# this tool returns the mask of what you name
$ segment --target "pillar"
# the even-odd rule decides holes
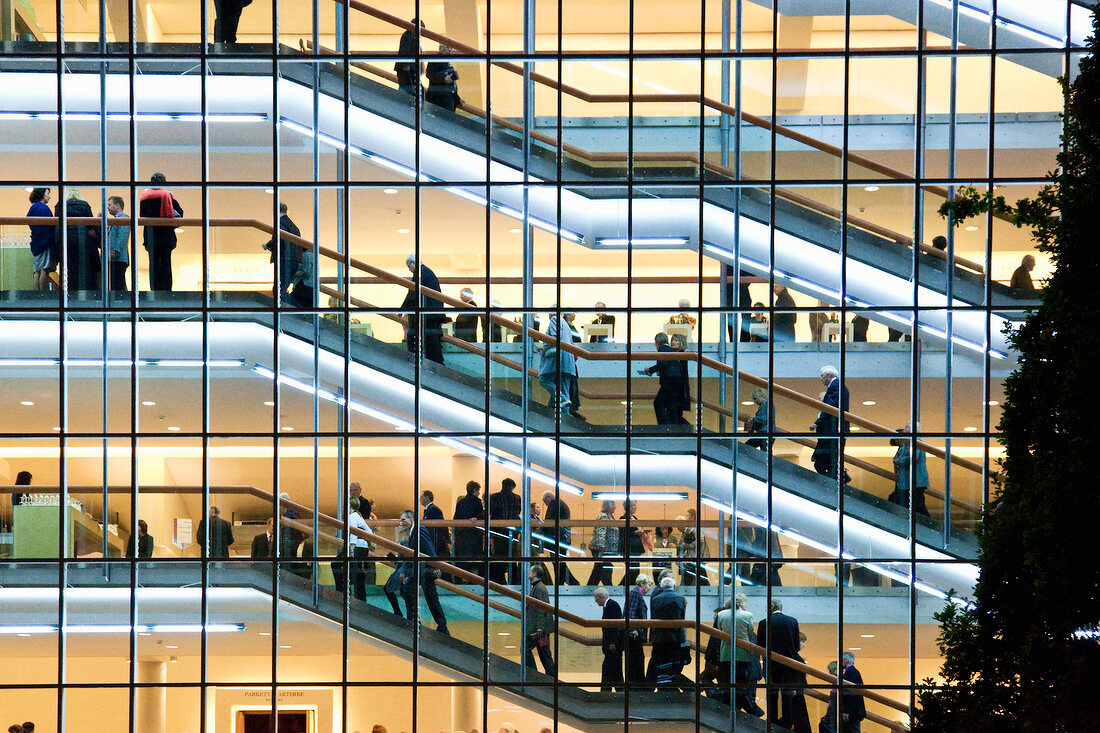
[[[452,687],[452,712],[451,729],[456,732],[461,731],[465,733],[481,729],[482,713],[482,694],[479,688],[471,686]]]
[[[136,714],[135,729],[144,733],[166,733],[166,694],[167,666],[165,661],[139,661],[136,673],[136,682],[141,683],[162,685],[158,687],[141,687],[136,690]]]

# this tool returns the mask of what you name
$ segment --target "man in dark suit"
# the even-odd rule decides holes
[[[486,515],[484,505],[480,497],[481,485],[476,481],[469,481],[466,485],[466,494],[457,501],[454,516],[455,521],[465,520],[473,524],[484,520]],[[484,554],[484,527],[474,526],[467,528],[456,526],[454,530],[454,557],[478,558]],[[480,562],[458,562],[460,567],[484,577],[485,573]]]
[[[423,508],[422,520],[444,520],[443,511],[434,503],[434,493],[429,490],[424,490],[419,497],[420,504]],[[436,556],[444,556],[448,555],[447,549],[450,545],[449,532],[446,527],[432,527],[426,528],[432,540]]]
[[[408,292],[400,307],[408,321],[406,332],[407,350],[416,355],[418,346],[418,333],[423,333],[423,353],[426,358],[440,364],[444,363],[442,352],[442,327],[445,317],[439,312],[443,307],[443,302],[434,297],[420,293],[419,288],[425,287],[436,292],[440,292],[440,283],[434,272],[425,265],[421,264],[418,271],[415,255],[409,255],[406,262],[416,288]],[[437,311],[433,313],[422,313],[422,311]]]
[[[149,267],[150,289],[154,291],[171,291],[173,286],[172,253],[177,244],[175,225],[146,225],[143,229],[143,245],[149,254]],[[161,187],[167,182],[164,173],[155,173],[151,178],[152,186],[141,193],[139,205],[139,218],[179,218],[183,216],[183,209],[168,190]]]
[[[277,300],[282,300],[288,293],[300,263],[303,250],[295,243],[280,236],[276,246],[276,237],[273,237],[261,247],[270,252],[270,262],[274,265],[278,260],[279,276],[279,282]],[[279,230],[295,236],[300,236],[300,230],[289,217],[287,203],[280,203]]]
[[[614,315],[603,313],[597,313],[595,318],[590,323],[597,325],[611,325],[613,331],[616,319]],[[601,335],[592,335],[589,339],[589,343],[608,342],[608,337]],[[595,302],[595,308],[600,309],[607,308],[603,302]]]
[[[514,491],[517,482],[510,478],[504,478],[501,490],[490,495],[489,500],[489,516],[491,520],[509,520],[517,523],[512,527],[491,527],[491,536],[490,549],[492,558],[504,558],[511,557],[515,548],[515,535],[518,530],[521,507],[521,499]],[[505,583],[509,582],[516,584],[521,584],[520,567],[518,563],[505,563],[495,562],[490,565],[489,578],[492,582]]]
[[[866,716],[866,711],[864,695],[853,692],[845,692],[842,696],[842,732],[847,733],[861,733],[861,722]],[[842,679],[855,685],[863,686],[863,680],[860,672],[854,665],[854,654],[846,651],[842,656]]]
[[[201,520],[198,527],[197,536],[202,545],[208,552],[208,556],[223,558],[229,556],[229,547],[233,544],[234,540],[231,524],[220,517],[220,510],[212,504],[209,508],[208,518]]]
[[[818,438],[812,457],[815,470],[820,474],[836,478],[838,474],[838,467],[844,444],[843,437]],[[849,392],[847,386],[842,387],[836,367],[831,365],[821,367],[820,377],[823,385],[827,386],[822,402],[845,413],[849,411]],[[817,420],[810,426],[810,430],[821,435],[843,435],[848,432],[849,422],[823,411],[819,413]],[[849,483],[850,479],[845,469],[844,474],[845,483]]]
[[[623,627],[619,626],[602,627],[602,642],[603,662],[601,668],[601,691],[606,692],[623,690]],[[611,598],[607,589],[603,587],[598,587],[593,594],[596,603],[603,608],[602,619],[607,620],[617,620],[623,618],[622,608],[618,602]]]
[[[546,524],[552,526],[559,521],[568,521],[571,517],[569,507],[551,491],[545,491],[542,498],[546,508],[544,519]],[[568,550],[571,540],[571,528],[567,526],[561,526],[556,529],[556,542],[549,548],[556,558],[568,558]],[[579,585],[579,581],[571,573],[568,563],[562,562],[556,565],[555,577],[558,585]]]
[[[650,636],[653,645],[646,680],[647,684],[657,688],[678,686],[684,683],[681,672],[686,662],[683,645],[686,639],[685,629],[681,628],[654,628]],[[663,576],[659,582],[659,587],[652,593],[650,604],[651,618],[655,620],[684,620],[686,611],[686,598],[676,591],[675,582],[671,576]]]
[[[805,730],[810,730],[803,691],[795,685],[805,685],[805,675],[797,670],[771,659],[770,653],[776,653],[800,662],[805,662],[799,653],[801,643],[798,623],[795,618],[782,613],[782,603],[781,599],[772,598],[770,606],[770,615],[759,623],[757,631],[757,644],[768,650],[769,654],[766,665],[768,686],[767,697],[768,719],[782,727],[801,730],[800,719],[805,718]],[[784,704],[780,715],[779,701],[781,697]]]
[[[275,556],[274,522],[272,517],[267,519],[266,532],[256,535],[252,541],[250,557],[256,559],[270,558]]]
[[[439,600],[435,582],[439,571],[424,562],[415,563],[409,555],[405,560],[398,565],[394,572],[400,585],[401,593],[406,605],[406,615],[409,620],[415,621],[418,615],[417,582],[418,577],[426,602],[440,633],[449,635],[447,620]],[[429,557],[437,557],[430,533],[426,528],[416,526],[415,513],[410,510],[403,510],[400,519],[400,529],[408,535],[400,544]]]

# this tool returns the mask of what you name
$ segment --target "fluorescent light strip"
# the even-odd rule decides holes
[[[639,248],[654,247],[685,247],[691,240],[687,237],[634,237],[630,238],[610,237],[602,237],[595,240],[596,246],[617,247],[635,247]]]
[[[466,188],[455,186],[447,186],[444,190],[480,206],[487,206],[496,211],[512,218],[579,244],[584,239],[582,235],[552,222],[533,216],[524,217],[522,212],[512,207],[498,203]],[[410,178],[426,182],[439,183],[443,180],[421,173],[418,177],[415,170],[403,164],[386,157],[350,144],[348,149],[372,162]],[[311,138],[316,134],[319,140],[341,150],[346,146],[344,142],[324,133],[316,133],[312,128],[283,117],[281,123],[290,129]]]
[[[138,366],[167,367],[201,367],[205,364],[210,367],[242,367],[247,363],[242,359],[169,359],[141,359],[137,361]],[[100,366],[121,367],[133,366],[134,361],[127,359],[117,359],[69,358],[64,360],[65,366],[78,367]],[[44,366],[59,366],[62,360],[54,358],[0,358],[0,367],[6,366],[21,367]]]
[[[563,548],[567,550],[567,554],[571,552],[576,555],[585,556],[585,552],[571,545],[563,543],[559,543],[556,539],[546,536],[534,531],[531,531],[531,536],[549,544]],[[544,526],[552,526],[553,522],[546,521]]]
[[[624,501],[628,500],[635,501],[680,501],[689,499],[687,492],[630,492],[629,494],[621,492],[594,492],[591,497],[596,500],[617,501]]]
[[[224,122],[247,123],[266,122],[268,118],[265,113],[208,113],[205,117],[200,113],[169,113],[139,112],[132,116],[137,121],[175,121],[200,122],[204,120],[208,122]],[[29,120],[57,121],[59,114],[51,112],[0,112],[0,121]],[[74,111],[63,113],[62,118],[66,121],[98,121],[102,119],[100,112]],[[108,112],[105,117],[109,121],[130,121],[131,115],[126,112]]]
[[[585,495],[583,489],[570,483],[531,468],[525,468],[517,462],[492,453],[454,438],[443,436],[433,436],[433,440],[460,451],[514,470],[534,480],[567,493],[579,496]],[[416,429],[413,423],[370,406],[353,400],[348,401],[343,397],[326,389],[318,388],[308,382],[283,374],[278,377],[278,383],[291,387],[307,394],[314,395],[340,406],[347,404],[349,410],[392,425],[395,429],[405,432],[412,432]],[[274,370],[256,364],[251,370],[259,375],[269,379],[275,379]]]
[[[133,626],[129,624],[67,624],[60,628],[67,633],[129,633],[133,630],[139,633],[199,633],[203,631],[210,633],[239,632],[245,630],[246,626],[242,623],[214,623],[202,624],[166,623],[164,624],[146,624]],[[20,635],[57,633],[59,629],[58,625],[48,624],[39,625],[0,625],[0,635]]]

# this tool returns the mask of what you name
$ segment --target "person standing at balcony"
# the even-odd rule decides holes
[[[542,497],[543,502],[546,506],[545,523],[552,527],[559,522],[568,522],[571,518],[571,513],[569,507],[551,491],[545,491]],[[556,542],[549,548],[556,561],[567,559],[571,540],[571,528],[567,526],[559,526],[552,530],[556,537]],[[555,573],[556,585],[579,585],[579,581],[574,577],[567,562],[557,562]]]
[[[129,263],[129,251],[131,228],[128,221],[109,226],[107,231],[110,290],[116,292],[127,292],[126,273]],[[112,196],[108,198],[107,209],[110,217],[128,220],[128,215],[124,213],[125,202],[121,196]]]
[[[229,556],[229,549],[234,540],[231,524],[220,517],[220,511],[217,506],[211,505],[208,511],[208,517],[200,521],[198,528],[197,535],[202,545],[207,551],[208,557],[223,558]]]
[[[416,562],[412,557],[408,557],[394,570],[406,605],[406,616],[411,622],[418,618],[417,576],[426,602],[440,633],[449,636],[447,620],[439,600],[436,581],[441,575],[441,571],[425,562]],[[414,512],[410,510],[403,510],[400,516],[400,527],[407,535],[401,544],[430,558],[437,556],[431,536],[426,528],[417,526]]]
[[[910,441],[906,438],[893,438],[889,443],[898,447],[893,459],[895,478],[895,489],[887,499],[908,509],[910,500],[910,485],[914,487],[912,494],[912,504],[914,513],[930,516],[925,503],[925,491],[930,484],[925,451],[913,446],[911,450]],[[898,433],[910,434],[913,432],[911,428],[912,423],[908,422]],[[917,432],[920,432],[920,423],[917,423]]]
[[[425,358],[440,364],[444,363],[442,351],[442,327],[445,317],[439,312],[443,307],[443,303],[434,296],[420,293],[421,287],[440,292],[440,283],[434,272],[423,263],[417,268],[416,255],[409,255],[406,260],[406,264],[411,274],[414,286],[407,294],[400,307],[407,319],[408,324],[405,330],[405,339],[409,353],[416,354],[421,340],[419,334],[423,334],[423,354]],[[437,311],[427,313],[422,311]]]
[[[419,58],[421,53],[420,42],[420,34],[414,29],[405,30],[400,38],[397,52],[400,58],[394,66],[398,81],[399,89],[412,96],[419,96],[421,90],[420,76],[424,71],[425,64]],[[414,27],[425,28],[425,23],[414,18],[411,22]]]
[[[602,630],[602,644],[603,660],[601,668],[601,692],[621,691],[623,687],[623,628],[619,626],[604,626]],[[595,601],[603,610],[602,620],[619,620],[623,619],[622,609],[619,603],[610,597],[609,591],[603,587],[595,589],[593,594]]]
[[[786,287],[779,283],[773,283],[773,292],[775,296],[774,305],[776,311],[773,318],[773,341],[790,342],[795,341],[795,331],[798,313],[786,310],[796,308],[796,303]]]
[[[1017,295],[1033,297],[1036,292],[1030,273],[1035,269],[1036,263],[1035,257],[1031,255],[1026,255],[1023,258],[1019,267],[1014,271],[1010,281],[1010,286]]]
[[[266,524],[265,532],[256,535],[253,539],[250,550],[250,558],[255,559],[262,559],[275,557],[274,518],[268,518]]]
[[[138,527],[136,547],[136,556],[135,553],[135,538],[133,534],[128,539],[125,556],[128,558],[148,558],[152,557],[154,545],[154,538],[148,534],[148,528],[147,523],[143,520],[139,519],[137,523]]]
[[[691,334],[694,330],[698,319],[687,311],[691,308],[689,299],[680,299],[678,303],[681,312],[670,317],[668,321],[669,324],[683,324],[691,326],[686,339],[686,344],[692,344]]]
[[[615,316],[598,311],[595,318],[590,323],[594,325],[610,325],[613,333],[615,322]],[[589,337],[589,343],[602,343],[608,341],[608,337],[601,335],[593,335]],[[601,302],[596,302],[594,306],[598,310],[606,309],[605,303]]]
[[[629,627],[624,636],[625,666],[626,681],[628,685],[636,686],[645,684],[645,663],[644,646],[648,636],[648,628]],[[653,582],[647,574],[638,573],[636,577],[635,584],[631,589],[628,598],[627,619],[632,620],[646,620],[648,616],[648,609],[644,599]]]
[[[288,295],[298,269],[303,249],[293,242],[280,236],[276,247],[276,239],[274,235],[269,241],[262,245],[263,249],[270,252],[270,262],[274,265],[278,261],[279,277],[279,283],[276,295],[276,303]],[[282,201],[279,206],[280,213],[279,224],[279,230],[295,236],[300,236],[300,230],[288,215],[288,205]]]
[[[98,288],[101,266],[99,232],[97,228],[91,225],[67,225],[65,243],[67,256],[66,289],[71,293],[78,291],[94,291]],[[68,218],[93,216],[91,207],[76,189],[69,189],[64,207],[65,214]],[[55,207],[55,216],[61,217],[62,205],[60,201]],[[62,241],[60,223],[55,234],[57,241]]]
[[[458,74],[449,60],[443,58],[427,63],[426,73],[429,83],[425,96],[426,101],[453,112],[461,102],[457,90]],[[451,48],[441,42],[438,47],[440,54],[444,56],[451,54]]]
[[[687,368],[685,361],[660,360],[652,366],[639,371],[639,373],[651,376],[655,374],[659,376],[659,389],[653,401],[655,417],[658,425],[686,425],[690,423],[682,417],[686,401],[685,396],[688,391]],[[654,338],[654,344],[658,353],[675,353],[674,349],[669,346],[669,338],[664,332],[658,332]]]
[[[30,486],[33,478],[31,472],[24,470],[18,472],[15,482],[15,486]],[[12,492],[11,497],[13,510],[12,523],[14,527],[14,508],[20,505],[25,494],[24,492]]]
[[[536,606],[528,601],[525,616],[524,634],[525,638],[525,666],[531,669],[536,669],[535,660],[532,651],[536,649],[545,674],[551,677],[556,675],[556,668],[550,648],[551,634],[555,626],[554,616],[550,611]],[[530,583],[530,598],[545,604],[549,604],[549,594],[545,584],[545,570],[543,564],[533,564],[529,570],[528,576]]]
[[[49,291],[50,283],[49,274],[57,269],[59,253],[55,226],[51,224],[30,226],[31,235],[29,243],[33,259],[33,281],[35,290]],[[52,217],[53,215],[48,205],[50,198],[50,189],[39,187],[32,190],[29,197],[31,205],[27,213],[27,217]]]
[[[778,726],[801,731],[801,726],[796,722],[806,718],[805,731],[809,731],[808,718],[803,691],[795,686],[805,682],[805,676],[797,670],[771,658],[772,652],[803,663],[804,659],[798,654],[801,646],[798,622],[794,617],[782,613],[783,604],[781,599],[772,598],[769,609],[769,616],[761,621],[757,629],[757,644],[767,649],[766,662],[768,688],[767,695],[767,707],[768,719]],[[780,709],[781,698],[783,703]]]
[[[501,490],[490,495],[489,500],[489,520],[504,520],[514,523],[510,527],[490,526],[490,542],[491,556],[495,559],[513,557],[516,547],[515,536],[518,531],[522,500],[515,492],[516,482],[510,478],[502,479]],[[489,579],[494,582],[520,584],[520,566],[516,563],[501,562],[497,561],[490,564]]]
[[[214,0],[215,15],[214,28],[214,43],[225,43],[232,44],[237,42],[237,32],[242,11],[253,0]]]
[[[809,429],[819,435],[840,436],[836,437],[819,438],[812,455],[813,465],[818,473],[835,479],[838,475],[840,458],[843,454],[844,444],[843,435],[847,433],[849,424],[842,416],[849,411],[849,391],[847,386],[842,386],[839,377],[839,373],[835,366],[827,365],[821,368],[820,377],[822,383],[827,388],[821,400],[827,405],[839,410],[840,418],[822,410]],[[842,473],[846,484],[851,480],[845,469]]]
[[[594,561],[593,566],[586,585],[593,586],[598,585],[602,582],[606,586],[610,586],[612,582],[612,564],[600,558],[607,557],[613,557],[619,554],[620,541],[618,528],[610,525],[614,522],[615,501],[604,500],[596,520],[603,523],[593,529],[592,536],[588,546]]]
[[[172,253],[177,244],[175,225],[146,225],[143,229],[143,246],[149,254],[150,268],[150,290],[170,292],[173,286]],[[179,218],[183,216],[183,210],[172,194],[162,187],[166,182],[165,174],[157,172],[152,175],[151,180],[152,186],[141,193],[139,205],[139,218]]]
[[[466,483],[466,494],[457,501],[453,518],[456,522],[465,521],[473,525],[484,520],[486,516],[485,507],[480,497],[481,485],[475,480]],[[479,558],[484,555],[483,526],[462,527],[455,525],[454,532],[454,556],[460,558]],[[457,562],[458,566],[470,572],[484,577],[485,573],[481,563],[468,560],[464,562]]]
[[[841,710],[842,728],[845,733],[861,733],[861,722],[866,716],[866,710],[864,696],[857,692],[845,692],[841,698]],[[841,660],[842,664],[842,680],[857,686],[862,687],[864,683],[861,674],[854,664],[855,656],[851,651],[843,653]]]

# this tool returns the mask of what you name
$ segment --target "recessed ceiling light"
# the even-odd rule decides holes
[[[184,233],[184,229],[180,227],[178,227],[174,229],[175,234],[180,234]]]
[[[849,647],[848,651],[861,651],[861,647]]]
[[[28,633],[20,633],[16,635],[20,637],[29,637],[32,635]]]
[[[974,432],[978,430],[978,428],[973,426],[966,426],[968,427],[964,427],[964,431],[967,432]]]
[[[509,233],[516,234],[522,233],[522,229],[518,228],[511,228],[510,230],[509,228]]]
[[[976,231],[980,228],[979,227],[975,225],[969,225],[964,227],[965,232],[966,231]]]
[[[507,649],[515,649],[518,647],[515,645],[505,645],[504,648]]]
[[[294,427],[290,426],[283,426],[281,429],[284,431],[294,431],[295,429]]]
[[[285,649],[289,649],[293,647],[290,645],[280,645],[280,647],[278,648]]]
[[[271,632],[264,632],[260,631],[262,632],[258,632],[260,636],[270,636],[271,634]]]
[[[869,185],[864,188],[865,191],[870,192],[875,192],[879,190],[879,187],[874,185]]]
[[[266,188],[265,191],[265,193],[270,195],[274,194],[274,189],[272,188]]]
[[[275,404],[275,402],[270,400],[266,401],[264,403],[265,406],[274,406]]]
[[[145,406],[155,406],[157,402],[153,401],[150,401],[146,400],[148,401],[144,401],[141,403]]]
[[[55,426],[51,429],[55,432],[59,432],[61,431],[61,427],[57,426]]]
[[[866,400],[861,403],[865,406],[874,406],[878,403],[877,402],[873,400]]]
[[[990,406],[996,406],[1000,404],[999,401],[995,400],[991,400],[986,403]]]
[[[509,636],[511,635],[510,632],[497,632],[497,635],[500,636]]]
[[[181,428],[177,426],[168,426],[167,430],[172,431],[180,431]]]
[[[411,231],[407,228],[399,228],[395,231],[400,234],[407,234]]]
[[[860,431],[861,430],[860,426],[850,426],[850,430],[854,432],[856,431]]]
[[[382,192],[388,195],[394,195],[398,193],[398,190],[394,188],[385,188]]]
[[[745,406],[750,406],[754,404],[754,402],[750,400],[746,401],[742,401],[741,404]]]
[[[26,406],[33,406],[35,403],[33,401],[25,400],[20,402],[21,405]]]
[[[861,638],[875,638],[875,634],[860,634]]]
[[[26,187],[24,190],[29,193],[33,192],[33,187]]]
[[[177,645],[166,645],[166,648],[171,649],[177,649],[180,647]]]
[[[150,632],[139,632],[138,636],[150,636],[153,634]]]

